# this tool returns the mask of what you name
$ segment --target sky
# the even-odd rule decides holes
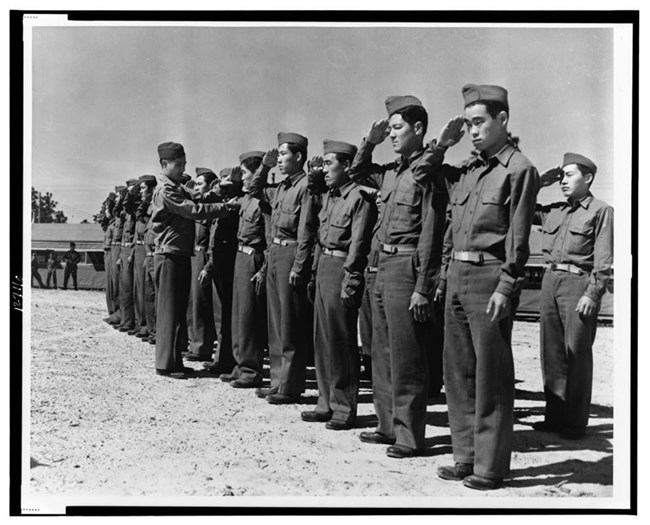
[[[194,177],[196,166],[216,170],[237,164],[240,152],[275,147],[277,131],[295,131],[309,137],[309,156],[322,153],[322,142],[325,137],[359,144],[373,120],[385,117],[384,99],[389,95],[410,94],[420,97],[429,114],[428,140],[435,138],[446,121],[464,110],[460,89],[467,83],[500,84],[508,89],[511,112],[509,130],[521,139],[520,148],[541,171],[560,164],[565,151],[580,152],[594,160],[599,168],[592,190],[596,196],[613,204],[614,145],[613,140],[614,84],[613,73],[613,32],[611,28],[397,27],[34,27],[33,32],[32,77],[32,185],[41,192],[50,191],[72,223],[91,218],[111,190],[134,176],[159,173],[157,144],[171,140],[184,144],[188,162],[186,171]],[[468,155],[472,145],[467,137],[447,152],[446,162],[459,162]],[[540,191],[540,203],[563,199],[558,185]],[[395,157],[388,142],[376,148],[375,161],[386,162]]]

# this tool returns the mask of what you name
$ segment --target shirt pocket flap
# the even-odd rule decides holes
[[[400,205],[403,205],[411,207],[416,207],[420,205],[422,200],[422,191],[417,189],[415,186],[412,186],[407,189],[402,189],[398,188],[396,193],[395,202]]]
[[[452,195],[450,200],[452,204],[453,205],[458,206],[463,205],[467,201],[469,196],[469,192],[467,191],[455,191]]]
[[[347,214],[341,214],[337,216],[331,217],[331,226],[339,228],[347,228],[351,225],[352,218],[350,214],[346,213]]]
[[[586,223],[581,223],[571,224],[568,229],[573,234],[585,236],[591,236],[594,229],[593,225],[588,222],[584,222]]]
[[[490,204],[505,205],[510,202],[510,197],[509,192],[505,191],[501,189],[487,189],[483,191],[481,196],[483,204]]]

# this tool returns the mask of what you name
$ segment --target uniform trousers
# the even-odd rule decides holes
[[[501,261],[490,261],[482,265],[456,261],[452,261],[449,267],[445,319],[445,336],[443,357],[445,385],[454,458],[455,462],[473,464],[475,474],[492,479],[501,479],[508,473],[512,446],[514,391],[514,369],[511,342],[512,328],[517,299],[511,299],[511,310],[507,318],[492,323],[486,309],[490,298],[498,284],[502,265]]]
[[[116,262],[120,259],[121,246],[117,245],[111,247],[111,267],[112,295],[113,311],[119,319],[121,315],[120,308],[119,283],[120,285],[120,269]]]
[[[264,296],[257,295],[255,291],[255,283],[250,281],[260,269],[264,261],[263,253],[255,250],[251,255],[241,252],[237,252],[234,274],[234,284],[232,310],[232,343],[233,355],[237,364],[233,371],[234,376],[243,380],[254,382],[262,382],[263,354],[267,339],[266,300]]]
[[[588,423],[592,389],[593,365],[592,345],[595,339],[597,324],[597,315],[582,320],[575,309],[589,283],[589,276],[557,271],[547,270],[543,278],[540,299],[540,324],[541,360],[546,406],[545,419],[548,423],[571,429],[584,430]]]
[[[65,289],[67,289],[67,285],[70,277],[72,277],[73,284],[74,290],[78,290],[77,277],[77,264],[69,263],[71,262],[66,262],[64,270],[63,287]]]
[[[139,330],[146,325],[146,321],[144,309],[144,291],[145,269],[144,264],[146,256],[146,246],[137,244],[134,248],[133,281],[134,312],[135,318],[135,328]]]
[[[412,254],[390,254],[380,253],[372,306],[373,331],[372,338],[372,358],[373,402],[379,422],[376,431],[391,439],[396,439],[396,444],[420,450],[424,445],[428,382],[427,353],[427,335],[430,329],[429,322],[416,322],[409,308],[411,296],[415,289],[416,277]]]
[[[358,307],[346,307],[341,300],[341,284],[345,274],[344,269],[345,259],[323,254],[319,257],[314,305],[314,355],[316,375],[319,393],[316,411],[322,413],[332,412],[332,421],[353,425],[356,418],[359,381],[359,365],[360,357],[358,352],[356,326],[358,315]]]
[[[215,337],[213,305],[212,300],[212,284],[209,276],[204,285],[199,284],[198,276],[204,268],[208,258],[205,249],[196,250],[195,256],[191,258],[191,279],[190,306],[188,310],[188,327],[189,353],[195,356],[209,360],[212,356]]]
[[[56,268],[52,268],[47,270],[46,279],[46,285],[44,285],[48,288],[50,287],[50,283],[51,281],[55,289],[57,286],[57,272]],[[108,298],[107,300],[107,306],[108,304]]]
[[[104,266],[106,283],[105,287],[105,291],[107,310],[109,315],[114,314],[114,307],[112,298],[113,294],[112,285],[113,287],[112,277],[111,252],[109,248],[104,251]],[[56,280],[55,285],[56,287]]]
[[[306,314],[312,312],[308,309],[307,286],[308,278],[303,274],[301,286],[294,287],[289,282],[289,277],[295,258],[295,245],[283,246],[272,244],[268,252],[267,273],[267,301],[271,388],[277,388],[280,394],[289,395],[298,395],[304,393],[307,351],[312,330],[312,318]]]
[[[191,264],[189,256],[166,254],[155,254],[154,259],[156,290],[157,297],[156,306],[156,352],[155,365],[157,370],[172,372],[182,370],[183,366],[182,352],[183,326],[187,326],[185,322],[189,298],[191,271]]]
[[[144,308],[146,321],[146,325],[149,335],[155,335],[156,331],[156,291],[155,280],[154,257],[150,255],[147,255],[144,264],[145,269],[144,292]]]
[[[133,259],[134,247],[122,247],[120,254],[121,265],[120,278],[120,296],[121,325],[132,330],[135,326],[135,320],[134,297],[133,293],[134,289],[134,264]]]
[[[362,298],[362,302],[359,312],[359,334],[361,341],[363,356],[371,356],[372,338],[372,331],[373,327],[372,320],[372,299],[374,291],[374,286],[376,278],[376,272],[370,272],[366,271],[364,275],[365,281],[365,286]]]
[[[236,365],[232,348],[232,311],[234,266],[237,253],[237,246],[231,242],[220,242],[213,248],[213,256],[212,275],[216,293],[215,318],[218,314],[218,357],[213,361],[225,370],[232,370]]]
[[[40,274],[38,270],[36,269],[31,271],[31,284],[33,287],[33,280],[36,279],[38,283],[40,288],[45,288],[45,286],[43,282]]]

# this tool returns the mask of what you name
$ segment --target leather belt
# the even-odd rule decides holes
[[[380,250],[384,253],[390,254],[409,253],[414,253],[418,248],[414,245],[394,245],[382,243],[380,245]]]
[[[113,243],[112,241],[112,246],[121,246],[121,242],[118,242],[114,241]]]
[[[283,239],[275,237],[274,237],[272,241],[273,243],[274,244],[282,246],[287,246],[294,245],[298,243],[298,241],[294,239]]]
[[[136,241],[135,244],[138,245],[144,245],[144,241]]]
[[[246,246],[242,244],[238,244],[238,251],[243,253],[247,255],[251,255],[255,253],[256,252],[255,248],[254,248],[250,246]]]
[[[154,254],[154,252],[148,251],[147,253],[146,251],[146,256],[153,256]]]
[[[131,247],[135,244],[131,242],[124,242],[120,245],[123,247]]]
[[[378,269],[378,267],[370,267],[370,266],[366,268],[366,272],[369,273],[377,273]]]
[[[484,261],[499,260],[500,259],[486,252],[478,251],[453,251],[453,259],[457,261],[468,262],[478,264],[483,264]]]
[[[340,250],[335,250],[327,248],[323,248],[321,252],[325,254],[333,257],[342,258],[347,258],[348,254],[346,251]]]
[[[579,275],[585,274],[586,272],[576,266],[572,264],[553,264],[555,263],[549,265],[549,269],[553,271],[560,271],[572,273]]]

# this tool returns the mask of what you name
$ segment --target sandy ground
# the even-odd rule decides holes
[[[87,291],[56,291],[35,289],[32,293],[31,412],[29,491],[35,495],[84,496],[212,496],[218,506],[222,496],[385,496],[440,498],[461,496],[484,497],[545,496],[557,498],[612,495],[613,421],[613,328],[599,327],[594,354],[595,373],[589,433],[582,441],[563,441],[555,435],[533,432],[530,425],[543,417],[543,401],[538,350],[538,323],[516,322],[513,339],[517,382],[516,391],[514,446],[510,476],[503,488],[487,493],[476,493],[458,483],[442,481],[434,474],[437,466],[452,462],[445,396],[428,405],[425,455],[400,461],[386,457],[384,446],[362,444],[358,438],[360,431],[373,429],[376,422],[368,382],[362,383],[357,428],[343,432],[327,431],[322,424],[302,423],[298,413],[316,404],[316,385],[313,369],[308,372],[307,390],[301,405],[273,406],[256,397],[251,390],[237,390],[207,374],[181,381],[154,375],[154,347],[114,330],[101,319],[106,315],[103,293]],[[192,368],[200,369],[200,363],[189,363]]]

